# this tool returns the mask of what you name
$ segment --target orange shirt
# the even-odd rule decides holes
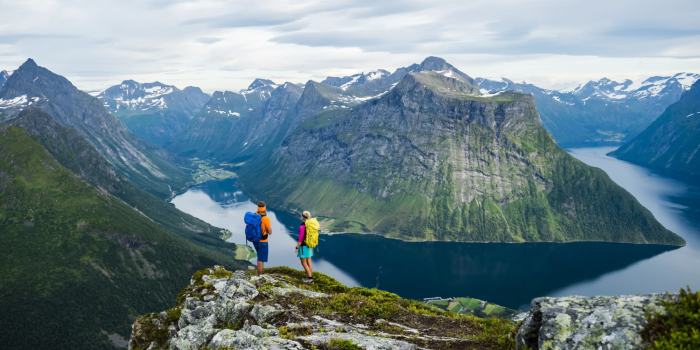
[[[272,233],[271,223],[270,219],[267,215],[263,215],[265,216],[262,216],[261,224],[262,234],[264,238],[259,241],[262,242],[268,242],[269,238],[265,236],[268,235]]]

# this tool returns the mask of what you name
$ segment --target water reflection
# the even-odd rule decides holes
[[[413,243],[384,239],[380,237],[363,235],[337,235],[326,238],[323,244],[323,254],[345,272],[351,275],[363,285],[382,288],[410,298],[422,298],[432,296],[470,296],[487,300],[511,307],[518,307],[528,303],[533,297],[545,295],[564,286],[592,279],[671,249],[667,246],[600,243],[549,244],[545,243],[519,244],[472,244],[443,242]]]

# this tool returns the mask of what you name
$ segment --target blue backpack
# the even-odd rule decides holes
[[[262,227],[261,229],[262,216],[258,214],[250,212],[246,212],[244,216],[244,221],[246,225],[245,230],[246,240],[252,242],[259,242],[262,237]]]

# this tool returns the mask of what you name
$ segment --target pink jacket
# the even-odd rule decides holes
[[[299,244],[303,244],[305,237],[305,225],[303,224],[302,223],[299,227],[299,235],[298,242]]]

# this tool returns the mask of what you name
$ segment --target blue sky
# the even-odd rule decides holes
[[[427,55],[441,56],[474,77],[504,77],[532,82],[550,88],[570,87],[586,80],[604,77],[619,79],[669,74],[682,71],[700,72],[700,2],[696,0],[650,1],[646,0],[570,1],[555,0],[429,1],[416,0],[398,1],[359,0],[311,1],[128,0],[118,1],[20,1],[0,0],[0,69],[13,69],[28,57],[33,57],[39,64],[64,75],[85,90],[101,89],[125,79],[144,81],[158,80],[179,86],[196,85],[207,91],[244,88],[255,76],[297,82],[382,68],[390,70],[420,61]]]

